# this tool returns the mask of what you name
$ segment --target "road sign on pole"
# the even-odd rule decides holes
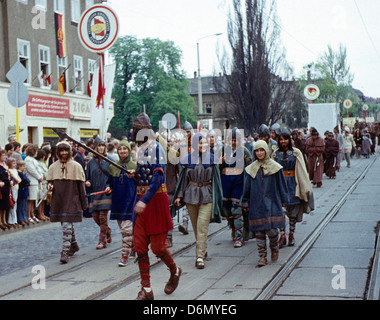
[[[29,74],[28,70],[18,61],[17,61],[6,75],[7,79],[12,83],[10,87],[7,95],[9,103],[16,108],[16,139],[19,143],[19,112],[18,108],[20,108],[26,104],[28,100],[29,94],[28,90],[24,83],[28,78]]]

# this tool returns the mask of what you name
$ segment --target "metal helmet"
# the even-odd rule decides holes
[[[193,128],[190,122],[186,121],[185,121],[183,125],[182,129],[186,131],[191,130],[193,130]]]
[[[258,133],[260,138],[261,137],[270,136],[270,132],[268,127],[264,124],[262,124],[259,128]]]
[[[277,123],[276,123],[272,125],[270,129],[270,130],[275,132],[276,135],[279,135],[281,131],[281,126]]]

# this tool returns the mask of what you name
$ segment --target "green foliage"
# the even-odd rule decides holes
[[[170,112],[176,115],[180,110],[181,121],[187,120],[191,122],[196,122],[195,103],[187,92],[188,84],[184,71],[180,69],[182,53],[179,48],[175,47],[174,42],[147,38],[141,40],[131,36],[120,37],[110,52],[111,56],[115,59],[116,64],[115,85],[112,96],[115,100],[115,113],[108,130],[114,137],[120,137],[128,133],[136,116],[143,111],[143,106],[149,116],[154,129],[159,128],[159,122],[165,113]]]

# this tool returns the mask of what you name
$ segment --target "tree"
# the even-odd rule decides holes
[[[233,13],[230,13],[228,23],[228,36],[232,54],[231,60],[226,54],[221,59],[221,67],[226,78],[227,88],[222,88],[218,91],[229,92],[228,111],[226,107],[225,113],[229,115],[229,118],[239,123],[247,133],[251,133],[264,123],[268,124],[275,122],[282,117],[286,106],[292,99],[292,95],[296,93],[295,87],[296,83],[291,79],[292,71],[285,58],[285,53],[280,43],[280,29],[276,21],[276,4],[274,0],[270,0],[268,4],[267,0],[247,0],[243,1],[233,0]]]
[[[150,116],[153,129],[157,129],[164,113],[170,112],[176,114],[179,110],[182,118],[194,123],[196,120],[194,100],[187,93],[188,82],[181,67],[181,60],[182,52],[175,46],[173,42],[147,38],[142,40],[129,36],[119,37],[117,42],[110,52],[116,63],[115,86],[113,92],[113,96],[115,100],[115,114],[110,124],[109,131],[114,137],[120,137],[127,134],[132,125],[133,121],[139,113],[143,111],[143,106],[145,106],[146,113]]]

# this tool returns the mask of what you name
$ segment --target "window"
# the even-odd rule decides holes
[[[94,4],[94,0],[86,0],[85,4],[86,2],[86,10],[93,6]]]
[[[80,0],[71,0],[71,9],[72,21],[75,22],[79,23],[80,17],[81,17],[81,13]]]
[[[59,79],[59,78],[66,69],[65,75],[66,75],[66,88],[70,87],[69,86],[69,82],[68,84],[69,78],[68,74],[69,70],[70,69],[66,70],[67,66],[68,68],[68,57],[60,58],[57,54],[58,75],[57,79]]]
[[[54,0],[54,11],[59,13],[64,14],[65,12],[65,4],[64,0]]]
[[[51,72],[50,59],[50,48],[45,46],[39,45],[38,50],[39,48],[39,59],[40,73],[39,73],[41,76],[39,80],[40,80],[41,87],[46,87],[50,88],[51,84],[51,80],[47,80],[48,76],[50,76]]]
[[[29,72],[29,76],[25,83],[31,84],[31,59],[30,42],[25,40],[17,39],[18,57],[18,59],[28,71]]]
[[[74,79],[75,93],[78,93],[83,94],[83,58],[79,56],[75,56],[74,54]]]
[[[90,59],[88,59],[88,76],[90,80],[92,75],[93,76],[94,73],[96,68],[96,60]]]
[[[47,0],[35,0],[35,6],[37,6],[45,10],[47,10]]]
[[[206,103],[206,113],[211,114],[212,114],[212,104],[210,103]]]

